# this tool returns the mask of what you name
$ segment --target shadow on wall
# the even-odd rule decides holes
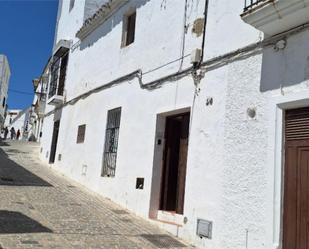
[[[44,226],[36,221],[21,213],[17,212],[4,210],[0,210],[0,234],[10,234],[31,233],[52,233],[52,230]]]
[[[10,149],[5,152],[4,150],[0,148],[0,187],[1,185],[12,186],[27,186],[48,187],[52,187],[52,185],[47,182],[36,175],[27,170],[20,165],[16,163],[8,158],[8,153],[14,153],[15,155],[19,151],[11,150]],[[0,146],[9,146],[8,144],[4,142],[0,142]]]
[[[305,81],[308,87],[309,85],[309,43],[307,42],[309,39],[309,31],[306,31],[299,34],[289,38],[286,42],[286,47],[283,49],[276,50],[274,45],[270,47],[264,49],[263,54],[262,64],[261,83],[260,88],[261,92],[264,92],[291,86],[299,84]]]
[[[137,9],[149,2],[151,0],[130,0],[130,1],[119,9],[113,16],[109,18],[101,25],[91,33],[83,40],[82,41],[80,45],[80,49],[83,50],[93,45],[99,40],[107,35],[118,25],[122,25],[123,17],[126,14],[131,11],[135,9]],[[121,45],[121,40],[119,40],[119,48]]]

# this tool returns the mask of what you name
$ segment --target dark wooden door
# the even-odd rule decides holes
[[[169,117],[166,120],[165,137],[165,141],[163,169],[162,179],[161,194],[160,210],[172,211],[181,214],[183,213],[184,202],[186,173],[187,155],[188,147],[189,125],[190,113],[185,113],[185,114]]]
[[[49,163],[54,163],[55,161],[56,151],[57,147],[58,137],[59,131],[60,121],[55,121],[57,122],[54,122],[53,134],[52,139],[51,149]]]
[[[286,112],[285,143],[285,160],[284,183],[284,199],[283,222],[283,249],[309,249],[309,108],[302,108],[295,110],[290,110]]]

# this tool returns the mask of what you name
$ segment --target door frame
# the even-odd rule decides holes
[[[160,210],[169,212],[173,212],[183,215],[185,197],[185,193],[187,170],[188,146],[189,148],[188,142],[189,140],[190,122],[191,113],[190,112],[185,112],[173,115],[169,115],[165,117],[165,129],[164,134],[165,132],[164,139],[165,141],[163,147],[163,154],[161,174],[160,199]],[[168,206],[166,198],[168,193],[167,194],[169,187],[165,185],[168,184],[168,178],[169,178],[167,174],[170,168],[170,158],[168,155],[167,147],[168,139],[167,141],[169,131],[167,126],[168,122],[174,118],[181,117],[183,118],[187,116],[188,120],[187,132],[188,132],[187,142],[186,149],[187,147],[185,158],[185,165],[183,165],[183,173],[184,181],[182,182],[182,186],[178,183],[182,176],[179,176],[179,169],[181,162],[180,149],[181,145],[181,141],[179,141],[178,164],[177,168],[178,170],[175,198],[175,210],[168,211],[163,209],[163,206]],[[179,199],[179,195],[183,196],[181,200],[182,204],[178,203]],[[181,128],[180,126],[179,136],[179,140],[181,140]],[[181,195],[178,191],[182,191]]]
[[[164,151],[165,140],[164,135],[166,124],[166,118],[170,116],[176,116],[185,113],[189,112],[191,116],[192,115],[191,111],[191,107],[183,107],[185,108],[175,109],[171,110],[157,113],[156,118],[154,140],[153,169],[152,167],[151,182],[150,196],[149,211],[149,218],[156,219],[158,215],[158,211],[160,211],[160,203],[162,180],[163,165]],[[190,152],[190,124],[189,126],[188,152],[188,156],[189,158]],[[188,163],[187,167],[186,172],[188,169]],[[186,161],[188,162],[188,157]]]
[[[297,93],[292,93],[271,98],[267,106],[268,110],[269,119],[268,134],[275,134],[268,137],[269,146],[267,156],[268,173],[269,189],[268,203],[267,204],[270,212],[268,214],[269,218],[267,226],[270,228],[270,232],[266,235],[268,240],[272,242],[272,249],[282,249],[283,243],[283,211],[284,205],[283,201],[284,195],[284,178],[285,156],[285,141],[284,137],[285,119],[285,111],[288,109],[295,109],[309,106],[309,90]]]

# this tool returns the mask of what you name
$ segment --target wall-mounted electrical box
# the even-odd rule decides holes
[[[201,219],[198,219],[197,222],[197,235],[201,238],[206,238],[211,239],[212,237],[212,222],[210,221],[205,220]]]
[[[191,53],[191,64],[193,64],[200,63],[202,55],[202,50],[200,49],[194,49]]]
[[[82,175],[85,176],[86,176],[87,172],[87,165],[82,165]]]
[[[144,188],[144,178],[137,178],[136,181],[136,189],[140,189],[140,190]]]

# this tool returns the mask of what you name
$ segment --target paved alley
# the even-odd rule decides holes
[[[110,249],[167,248],[189,248],[184,243],[177,240],[168,234],[142,219],[137,217],[109,201],[60,176],[55,172],[39,162],[37,158],[39,147],[35,144],[31,144],[16,142],[0,142],[0,249],[25,249],[29,248],[64,249],[99,249],[103,248]]]

